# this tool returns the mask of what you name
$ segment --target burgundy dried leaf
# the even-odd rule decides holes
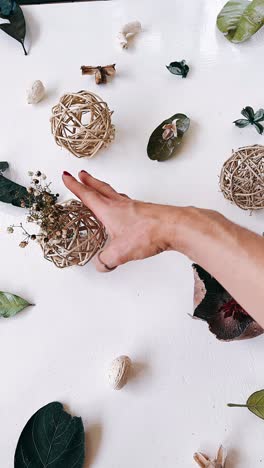
[[[240,306],[215,278],[198,265],[194,263],[193,267],[194,271],[194,312],[193,317],[198,318],[207,322],[209,326],[209,330],[220,340],[229,341],[251,338],[261,335],[264,331],[260,325],[256,323],[252,317]]]

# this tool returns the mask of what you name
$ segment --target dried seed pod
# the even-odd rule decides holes
[[[27,100],[28,104],[35,104],[41,101],[43,98],[45,94],[45,88],[43,84],[40,80],[35,80],[27,90]]]
[[[116,390],[118,390],[122,388],[127,382],[129,371],[131,367],[131,361],[129,357],[127,356],[122,355],[117,358],[113,361],[109,370],[108,377],[110,385]]]
[[[122,48],[128,48],[128,41],[129,37],[131,37],[142,31],[142,27],[140,22],[138,21],[134,21],[128,23],[124,25],[118,34],[117,38]]]
[[[218,451],[217,456],[215,460],[211,460],[208,456],[202,453],[195,453],[194,455],[194,459],[198,465],[202,468],[224,468],[226,459],[226,450],[221,445]]]

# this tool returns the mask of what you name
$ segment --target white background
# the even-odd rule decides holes
[[[184,205],[189,204],[216,209],[232,219],[260,233],[264,228],[264,215],[260,212],[251,216],[228,203],[219,191],[218,178],[223,162],[230,156],[232,148],[264,141],[253,128],[239,129],[232,124],[244,106],[263,107],[263,50],[264,30],[242,46],[231,44],[216,30],[215,20],[224,0],[169,0],[165,2],[135,0],[124,2],[97,2],[25,7],[24,11],[28,27],[27,42],[30,54],[25,58],[19,44],[1,32],[0,39],[1,72],[0,77],[0,159],[10,162],[9,178],[27,185],[27,171],[40,169],[46,173],[63,200],[69,196],[61,181],[61,172],[66,170],[74,174],[83,168],[133,197],[155,202]],[[73,414],[82,416],[87,434],[87,456],[85,468],[153,468],[192,467],[192,453],[200,449],[213,456],[221,442],[229,449],[228,468],[256,468],[264,463],[264,422],[243,409],[228,409],[226,402],[245,402],[250,393],[264,387],[263,357],[264,337],[244,342],[220,343],[209,333],[206,323],[191,320],[193,287],[191,262],[176,253],[167,253],[155,258],[125,266],[107,275],[96,273],[91,265],[60,270],[41,258],[41,252],[36,244],[23,250],[18,247],[20,236],[7,236],[6,225],[23,221],[24,210],[0,203],[0,237],[1,279],[0,289],[21,295],[37,305],[9,320],[1,320],[0,327],[0,467],[11,468],[17,440],[27,420],[37,409],[54,400],[62,401]],[[101,95],[114,111],[113,120],[116,127],[116,141],[106,150],[102,150],[93,160],[79,160],[58,147],[51,137],[49,119],[52,107],[63,93],[86,88]],[[160,122],[177,112],[186,113],[193,121],[180,154],[170,161],[159,163],[149,160],[145,151],[149,136]],[[128,354],[135,363],[135,376],[122,391],[116,392],[107,386],[106,373],[109,362],[119,354]],[[143,23],[144,31],[127,52],[118,48],[115,38],[121,24],[137,19]],[[100,87],[95,85],[93,77],[81,76],[80,65],[104,65],[117,63],[117,75],[111,83]],[[40,78],[47,88],[48,98],[34,107],[26,104],[25,93],[28,83]],[[164,66],[171,61],[185,58],[192,69],[185,80],[170,74]]]

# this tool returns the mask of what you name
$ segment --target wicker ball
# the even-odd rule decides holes
[[[60,218],[61,232],[61,236],[58,238],[55,231],[53,237],[45,244],[43,237],[40,243],[43,252],[44,258],[54,263],[56,267],[63,268],[75,265],[83,266],[92,259],[93,256],[104,246],[107,237],[104,226],[86,206],[82,202],[76,200],[72,200],[58,205],[61,211]]]
[[[99,96],[87,91],[81,91],[77,93],[66,94],[62,96],[58,104],[52,108],[51,127],[55,140],[58,145],[67,149],[78,158],[87,157],[93,157],[101,147],[108,145],[114,138],[115,130],[111,122],[111,117],[112,113],[109,109],[107,103],[103,101]]]
[[[254,145],[241,148],[234,152],[230,158],[224,163],[220,177],[220,187],[223,193],[224,197],[234,203],[243,210],[258,210],[264,208],[264,146],[258,145]]]

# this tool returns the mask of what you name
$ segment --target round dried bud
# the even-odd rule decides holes
[[[27,192],[31,194],[32,192],[33,194],[33,188],[32,187],[28,187],[27,190]]]
[[[30,236],[31,240],[36,240],[36,235],[34,234]]]
[[[60,196],[57,192],[56,197],[58,198]]]
[[[47,243],[49,241],[48,237],[46,237],[43,239],[44,243]]]
[[[33,177],[34,173],[32,171],[28,171],[28,176]]]
[[[19,246],[22,248],[25,248],[28,244],[29,243],[25,241],[21,241],[23,242],[20,242]]]
[[[33,179],[34,184],[37,184],[35,185],[39,184],[39,180],[37,179]]]
[[[41,176],[43,180],[46,180],[47,176],[44,174],[41,175]]]
[[[14,231],[13,226],[12,228],[11,226],[7,228],[7,232],[10,234],[12,234]]]
[[[35,175],[38,177],[42,176],[41,175],[41,172],[39,171],[37,171]]]
[[[34,194],[35,196],[39,196],[40,195],[40,191],[36,190],[34,190]]]
[[[59,231],[55,231],[57,232],[55,233],[57,237],[61,237],[62,234],[61,231],[57,230]]]

